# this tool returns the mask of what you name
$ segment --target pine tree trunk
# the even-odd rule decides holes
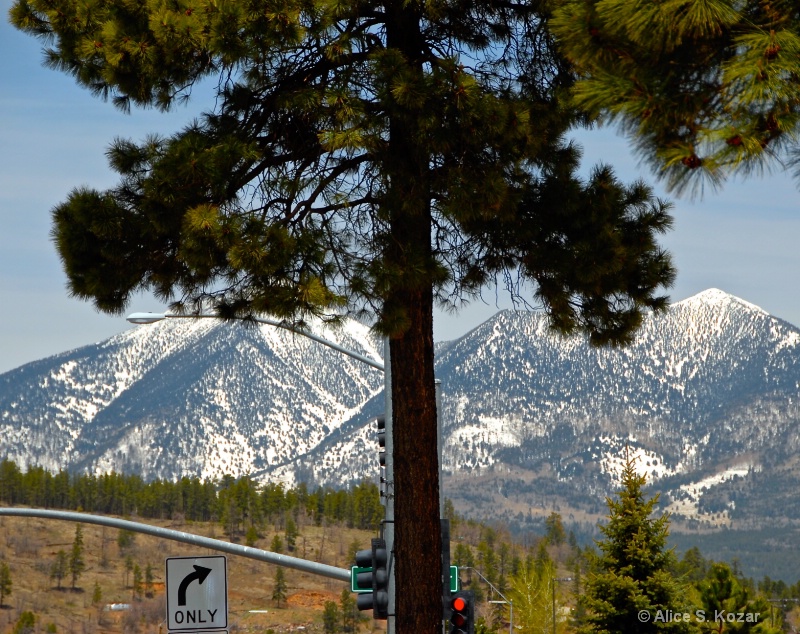
[[[388,209],[391,225],[387,259],[389,266],[394,267],[390,291],[384,307],[387,315],[400,314],[404,322],[402,333],[390,339],[393,422],[395,521],[394,556],[396,591],[395,621],[397,634],[440,634],[442,625],[441,538],[439,510],[439,479],[436,404],[433,357],[433,311],[431,230],[432,226],[429,179],[429,157],[421,142],[418,127],[424,105],[411,104],[400,108],[396,104],[390,120]],[[387,46],[401,52],[410,68],[421,77],[423,72],[423,40],[420,29],[421,19],[415,4],[399,0],[387,6]]]
[[[411,325],[401,338],[392,339],[390,345],[393,400],[393,417],[395,520],[394,552],[396,588],[396,634],[439,634],[441,630],[441,584],[438,461],[436,407],[433,364],[432,305],[431,292],[407,293]]]

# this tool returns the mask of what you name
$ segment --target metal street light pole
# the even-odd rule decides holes
[[[384,373],[385,381],[385,472],[386,487],[385,506],[385,518],[383,526],[383,536],[390,556],[388,590],[389,597],[388,612],[392,617],[395,613],[395,583],[393,553],[394,529],[394,502],[393,485],[394,481],[393,454],[391,379],[389,356],[389,339],[384,339],[384,364],[371,358],[353,351],[316,334],[284,322],[260,317],[251,317],[251,321],[284,329],[306,337],[359,361]],[[128,322],[139,325],[150,324],[169,319],[220,319],[214,314],[193,314],[183,315],[177,314],[144,312],[131,314],[126,318]],[[390,619],[387,625],[388,634],[394,634],[394,622]]]
[[[552,594],[552,630],[553,634],[556,634],[556,598],[555,594],[556,582],[571,581],[572,577],[559,578],[553,577],[551,578]]]
[[[512,634],[513,628],[513,602],[506,597],[477,569],[473,567],[463,567],[462,570],[471,570],[475,572],[497,595],[501,597],[502,601],[488,601],[488,603],[504,604],[508,604],[510,609],[509,622],[509,634]]]

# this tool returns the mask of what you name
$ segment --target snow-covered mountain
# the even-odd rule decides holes
[[[785,521],[800,520],[800,508],[785,503],[800,482],[796,456],[800,442],[800,330],[746,302],[717,290],[710,290],[673,305],[667,313],[647,318],[633,345],[620,349],[596,349],[583,338],[561,338],[551,333],[542,314],[504,311],[458,340],[437,346],[437,376],[442,382],[445,492],[464,512],[519,521],[559,508],[590,516],[604,511],[604,497],[614,488],[626,451],[662,493],[662,504],[681,516],[714,524],[753,523],[765,513],[769,499]],[[0,457],[51,468],[138,472],[146,477],[221,476],[225,473],[338,485],[378,476],[374,429],[366,422],[383,409],[383,374],[306,338],[271,327],[201,320],[170,320],[132,330],[101,343],[29,364],[0,376]],[[314,332],[378,360],[382,346],[361,323],[349,322],[335,332],[314,324]]]
[[[145,477],[171,478],[189,474],[207,478],[256,472],[310,450],[359,412],[364,403],[384,388],[382,373],[300,335],[274,327],[203,319],[174,319],[136,328],[97,344],[35,362],[0,376],[0,455],[21,464],[37,464],[53,470],[60,468],[141,473]],[[338,331],[325,331],[326,338],[363,355],[380,359],[376,342],[365,326],[350,321]]]

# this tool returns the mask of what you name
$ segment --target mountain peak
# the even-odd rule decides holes
[[[679,306],[696,307],[700,306],[717,307],[723,307],[733,305],[739,305],[747,309],[761,313],[768,314],[766,311],[758,306],[717,288],[709,288],[681,301],[674,303],[673,306]]]

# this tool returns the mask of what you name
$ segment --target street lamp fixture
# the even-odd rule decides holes
[[[141,312],[139,313],[131,313],[126,319],[128,322],[139,325],[155,323],[156,322],[166,319],[167,315],[164,313]]]

